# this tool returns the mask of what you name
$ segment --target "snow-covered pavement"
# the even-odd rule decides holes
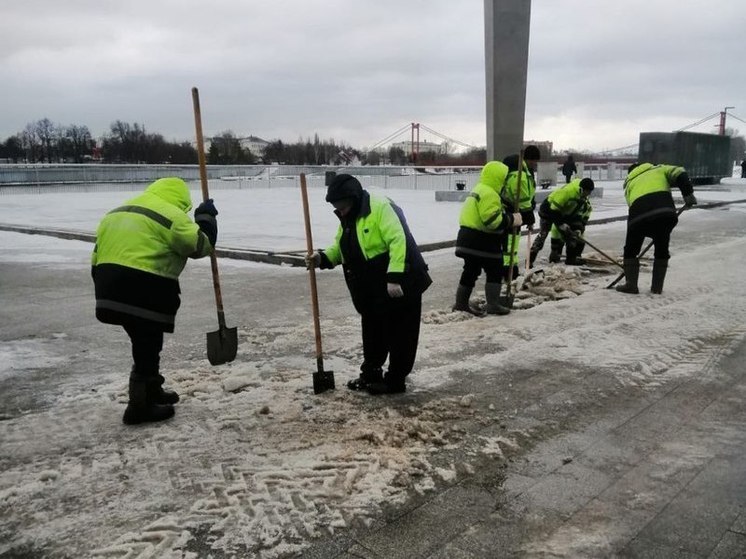
[[[174,420],[162,425],[129,429],[121,424],[129,357],[125,334],[94,322],[87,243],[0,232],[0,420],[0,556],[91,557],[291,557],[311,548],[328,550],[317,557],[333,557],[440,493],[486,471],[499,471],[543,441],[571,432],[575,425],[636,398],[657,397],[683,381],[709,382],[718,376],[718,362],[746,340],[746,304],[741,281],[746,274],[746,205],[687,212],[673,235],[671,267],[663,295],[626,296],[603,288],[618,272],[612,266],[552,267],[541,282],[519,292],[518,309],[507,317],[472,318],[449,310],[460,264],[449,249],[427,254],[436,284],[426,293],[420,348],[409,391],[403,396],[376,399],[347,391],[342,385],[356,374],[361,355],[359,325],[338,272],[319,274],[325,363],[336,372],[338,390],[315,397],[309,387],[315,364],[305,271],[280,267],[221,263],[229,326],[240,327],[239,355],[234,363],[210,368],[204,354],[204,332],[216,329],[208,264],[191,262],[182,280],[184,306],[164,351],[163,368],[169,384],[184,396]],[[303,247],[303,230],[297,189],[279,189],[247,196],[246,191],[214,191],[225,245],[274,249]],[[5,222],[93,230],[102,212],[127,198],[120,192],[91,195],[38,195],[4,196]],[[534,534],[515,551],[519,555],[600,556],[630,536],[609,519],[596,519],[582,545],[598,545],[579,553],[566,526]],[[430,203],[432,192],[388,191],[403,208],[420,243],[454,238],[459,204]],[[320,189],[313,195],[314,234],[320,246],[330,239],[336,225]],[[604,249],[619,255],[625,224],[596,225],[588,234]],[[734,179],[733,191],[698,191],[699,200],[740,199],[746,182]],[[445,519],[432,533],[433,545],[409,557],[433,557],[450,532]],[[619,192],[606,183],[605,199],[593,215],[620,211]],[[693,459],[686,448],[668,466],[677,472]],[[381,550],[363,557],[399,557]],[[649,283],[649,268],[644,266],[640,283]],[[390,542],[405,551],[406,540]]]

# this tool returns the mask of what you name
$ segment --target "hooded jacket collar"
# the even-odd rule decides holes
[[[342,218],[338,210],[333,211],[342,222],[343,222],[347,219],[355,221],[359,217],[365,217],[371,214],[370,196],[369,192],[363,189],[360,198],[355,201],[355,204],[348,215]]]

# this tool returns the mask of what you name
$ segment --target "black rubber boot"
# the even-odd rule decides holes
[[[155,381],[152,377],[131,377],[129,383],[129,402],[123,417],[123,423],[130,425],[139,424],[149,422],[159,422],[173,417],[174,413],[174,408],[170,405],[160,405],[151,400],[148,393],[154,389],[148,387]]]
[[[668,259],[654,259],[653,266],[652,275],[651,292],[655,294],[661,294],[663,287],[666,275],[668,264]]]
[[[487,314],[506,315],[510,313],[510,309],[499,304],[500,298],[500,289],[501,283],[486,283],[485,288],[485,292],[486,302],[485,311]]]
[[[569,243],[567,246],[566,255],[566,259],[565,261],[566,265],[585,265],[585,260],[581,257],[585,244],[583,243],[575,243],[572,247]]]
[[[639,273],[639,260],[636,258],[624,258],[623,265],[625,276],[625,284],[616,287],[616,290],[623,293],[635,294],[639,293],[638,283]]]
[[[348,389],[355,391],[366,390],[371,384],[383,382],[383,372],[381,368],[370,368],[364,363],[361,367],[361,373],[358,378],[348,381],[347,385]]]
[[[175,391],[169,390],[164,390],[162,386],[165,379],[161,374],[156,375],[154,380],[148,383],[148,396],[151,402],[156,404],[167,405],[165,404],[172,405],[178,403],[180,399],[179,395]]]
[[[406,384],[404,378],[395,378],[388,374],[381,380],[383,381],[368,385],[367,390],[369,394],[374,395],[397,394],[406,392]]]
[[[553,238],[551,241],[551,251],[549,257],[549,263],[559,263],[561,259],[562,253],[564,246],[564,242],[558,239]]]
[[[476,316],[483,316],[483,313],[469,305],[469,301],[473,288],[462,285],[458,285],[455,304],[452,308],[453,311],[460,311],[467,312]]]

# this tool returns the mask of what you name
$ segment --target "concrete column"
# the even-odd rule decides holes
[[[522,149],[523,141],[527,75],[531,0],[485,0],[485,51],[486,75],[487,160],[501,159]]]

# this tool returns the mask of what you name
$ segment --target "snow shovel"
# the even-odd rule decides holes
[[[521,290],[526,289],[527,284],[527,280],[535,273],[542,270],[538,269],[534,269],[531,264],[531,242],[532,230],[533,229],[529,228],[527,234],[527,253],[525,263],[524,277],[521,286]]]
[[[520,227],[514,228],[509,245],[510,254],[509,267],[507,277],[506,294],[499,297],[499,305],[509,309],[513,308],[514,296],[512,289],[513,270],[515,263],[515,254],[517,250],[515,236],[520,234]],[[519,152],[518,165],[518,171],[514,204],[514,213],[518,212],[520,201],[520,193],[523,163],[523,152],[521,148]]]
[[[233,361],[237,353],[237,328],[226,328],[216,255],[213,249],[210,255],[213,282],[219,327],[218,331],[207,333],[207,356],[211,365],[217,365]],[[201,117],[198,88],[193,87],[192,92],[198,156],[202,193],[204,202],[209,198]]]
[[[526,289],[527,282],[529,278],[533,275],[537,273],[543,273],[543,269],[539,268],[534,268],[531,262],[532,236],[532,229],[529,227],[527,235],[527,254],[525,264],[525,269],[524,276],[521,289]]]
[[[620,281],[625,277],[625,273],[623,271],[619,276],[608,285],[606,286],[607,290],[612,288]],[[653,246],[654,242],[652,240],[637,257],[639,259]],[[677,211],[677,218],[688,208],[684,206]]]
[[[333,371],[324,370],[319,314],[319,309],[315,270],[313,266],[308,268],[312,303],[313,317],[315,336],[317,370],[313,374],[313,386],[314,394],[319,394],[329,390],[335,389],[334,375]],[[313,245],[305,173],[300,174],[301,193],[303,206],[308,256],[313,254]]]
[[[594,250],[603,256],[612,263],[619,267],[620,269],[624,270],[623,266],[617,261],[612,257],[600,249],[595,246],[580,234],[575,234],[575,238],[591,247]]]

